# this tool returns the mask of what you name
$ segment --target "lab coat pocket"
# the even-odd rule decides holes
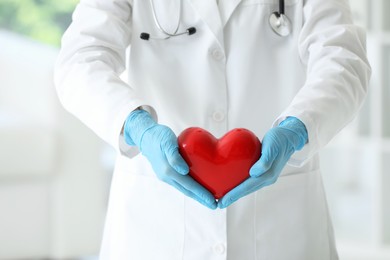
[[[129,162],[125,161],[124,165],[122,160],[121,164],[117,164],[112,182],[109,207],[106,225],[104,242],[101,249],[111,253],[110,259],[180,259],[184,235],[184,197],[172,187],[165,183],[147,174],[141,174],[133,172],[133,168],[128,168]]]
[[[259,191],[256,195],[256,214],[255,218],[256,240],[256,245],[259,258],[264,259],[282,260],[285,259],[295,260],[316,259],[330,259],[331,242],[333,235],[328,213],[321,177],[319,171],[312,171],[280,177],[275,184]]]

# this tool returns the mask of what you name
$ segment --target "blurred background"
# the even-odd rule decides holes
[[[97,259],[103,226],[113,165],[114,151],[101,141],[77,120],[62,109],[56,96],[52,80],[53,66],[60,44],[60,37],[71,21],[71,13],[79,0],[0,0],[0,259]],[[355,22],[367,30],[368,52],[373,71],[369,95],[358,117],[345,129],[321,152],[324,181],[334,225],[339,253],[342,260],[390,260],[390,16],[386,14],[390,7],[390,0],[352,0],[351,5]]]

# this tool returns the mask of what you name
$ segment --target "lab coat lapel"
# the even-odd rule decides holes
[[[208,26],[215,36],[219,43],[223,46],[223,29],[220,15],[218,7],[216,0],[188,0],[196,11],[197,11],[202,18],[202,19]]]
[[[219,7],[221,20],[222,26],[223,27],[226,25],[229,19],[236,8],[238,6],[242,0],[219,0]],[[215,3],[215,0],[214,1]]]

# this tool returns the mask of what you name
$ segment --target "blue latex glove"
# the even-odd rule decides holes
[[[189,167],[179,153],[178,149],[177,138],[171,129],[166,126],[158,124],[152,118],[149,113],[143,110],[134,110],[127,118],[124,125],[124,137],[127,144],[132,145],[136,145],[151,164],[154,171],[159,179],[171,185],[186,195],[196,200],[202,204],[212,209],[217,209],[217,204],[212,194],[188,175]]]
[[[302,149],[309,139],[305,125],[298,119],[294,117],[288,117],[277,126],[269,130],[264,137],[262,143],[262,153],[261,158],[250,168],[250,177],[225,195],[218,203],[218,208],[225,208],[242,197],[247,195],[271,184],[275,183],[284,167],[294,152]]]

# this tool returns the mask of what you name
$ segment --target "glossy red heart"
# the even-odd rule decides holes
[[[260,158],[261,150],[261,143],[257,137],[249,130],[241,128],[237,128],[230,131],[219,139],[215,138],[212,134],[201,128],[193,127],[185,130],[178,136],[179,150],[181,154],[190,167],[190,175],[198,182],[210,191],[216,199],[220,199],[229,191],[249,177],[249,171],[252,165]]]

